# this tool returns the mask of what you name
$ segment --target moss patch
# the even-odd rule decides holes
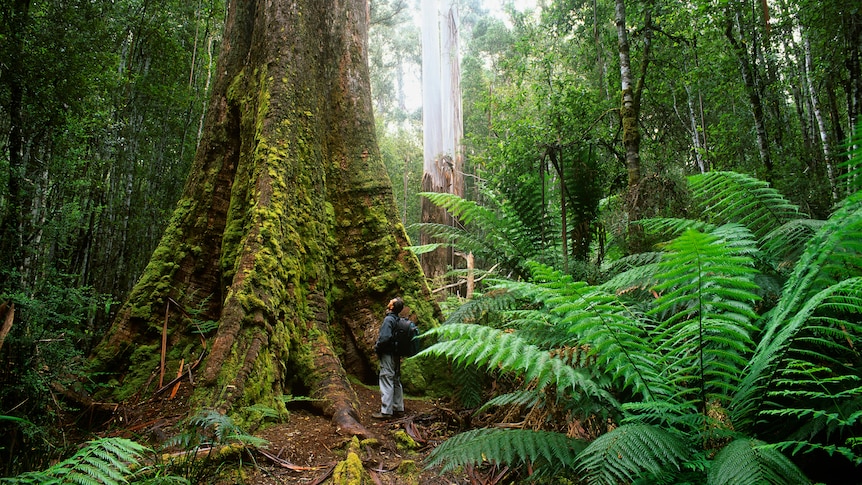
[[[398,430],[393,435],[396,442],[397,448],[402,451],[414,451],[421,446],[403,430]]]
[[[365,470],[359,455],[361,451],[360,442],[355,435],[349,443],[346,458],[337,464],[333,472],[333,479],[332,483],[335,485],[362,485],[372,483],[371,478]]]

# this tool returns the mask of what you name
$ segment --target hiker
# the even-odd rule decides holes
[[[376,419],[389,419],[394,415],[404,413],[403,389],[400,379],[400,357],[396,355],[393,343],[393,333],[400,314],[405,304],[401,298],[396,297],[390,300],[387,307],[387,312],[383,320],[374,349],[380,360],[379,383],[381,395],[381,407],[380,412],[373,413],[372,417]]]

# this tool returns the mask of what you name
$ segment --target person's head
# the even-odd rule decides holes
[[[404,301],[399,297],[395,297],[389,301],[388,306],[388,311],[392,313],[399,314],[402,310],[404,306]]]

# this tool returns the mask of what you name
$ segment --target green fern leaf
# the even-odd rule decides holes
[[[497,396],[488,401],[476,410],[474,414],[479,414],[487,410],[492,407],[519,406],[528,407],[533,407],[537,405],[542,398],[541,394],[533,390],[522,390],[514,392],[508,393]]]
[[[614,407],[618,406],[616,399],[594,381],[585,370],[572,368],[560,359],[551,356],[549,352],[538,348],[516,334],[478,325],[462,324],[448,324],[427,331],[426,335],[440,338],[439,342],[424,350],[420,355],[433,355],[447,358],[461,365],[473,365],[493,371],[497,370],[512,372],[522,376],[529,381],[535,381],[539,388],[554,385],[558,393],[583,393],[598,399]]]
[[[797,207],[789,202],[777,191],[764,182],[742,173],[714,171],[688,177],[693,198],[705,219],[719,225],[730,223],[738,223],[745,226],[760,240],[770,231],[791,220],[803,217]]]
[[[477,465],[487,462],[499,464],[518,465],[530,464],[539,476],[554,476],[571,469],[579,452],[587,445],[582,441],[569,438],[563,434],[551,432],[514,429],[478,429],[459,434],[447,440],[432,451],[428,458],[428,466],[432,467],[442,465],[442,471],[446,472],[465,465]]]
[[[747,439],[737,439],[726,446],[716,455],[708,475],[708,485],[747,485],[755,483],[765,483],[777,485],[809,484],[810,480],[786,457],[779,451],[772,447],[767,447],[762,441]]]
[[[661,294],[648,314],[661,320],[654,332],[652,338],[658,354],[662,355],[663,372],[680,391],[677,396],[687,399],[699,399],[705,411],[708,398],[717,398],[725,402],[730,400],[729,390],[733,390],[753,346],[750,334],[754,329],[752,322],[756,317],[751,305],[760,298],[753,292],[757,287],[753,280],[755,273],[750,256],[740,255],[753,245],[753,241],[740,243],[747,231],[737,238],[736,245],[729,245],[724,238],[689,230],[668,245],[668,253],[660,264],[659,284],[653,290]],[[738,233],[738,226],[723,229],[723,235]]]
[[[141,457],[148,450],[145,446],[124,438],[103,438],[88,442],[86,446],[69,458],[41,472],[30,472],[14,477],[0,479],[1,483],[20,484],[41,483],[39,484],[69,483],[107,485],[127,483],[126,477],[131,476],[131,468],[139,466]]]
[[[599,485],[614,485],[633,481],[639,477],[650,475],[659,475],[669,471],[679,471],[683,463],[689,459],[689,446],[684,440],[662,428],[641,424],[629,424],[620,426],[594,440],[577,458],[577,470],[587,483]]]

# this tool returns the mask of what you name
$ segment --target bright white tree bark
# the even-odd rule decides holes
[[[422,67],[424,154],[422,190],[427,192],[450,193],[464,196],[463,164],[461,142],[463,134],[460,83],[460,71],[457,0],[422,0]],[[422,265],[427,277],[434,278],[442,276],[453,264],[454,259],[451,250],[442,248],[422,255]],[[428,200],[422,199],[422,222],[441,224],[451,224],[453,219],[444,211],[434,206]],[[419,244],[429,244],[435,242],[422,233]]]

